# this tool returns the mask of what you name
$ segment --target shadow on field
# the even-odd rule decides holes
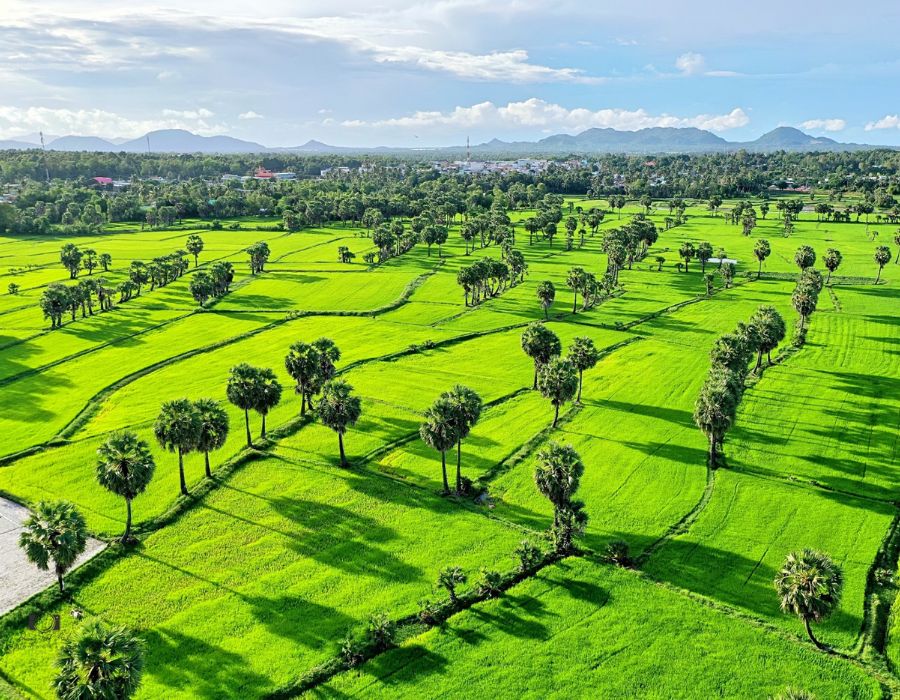
[[[795,617],[780,612],[779,599],[773,586],[776,570],[762,560],[770,553],[767,547],[759,560],[754,560],[737,553],[708,546],[698,542],[675,538],[667,542],[650,560],[644,570],[655,578],[703,595],[737,608],[747,610],[753,615],[784,623],[799,634],[804,635],[802,623]],[[859,633],[862,617],[841,608],[823,623],[815,626],[816,635],[827,643],[834,633],[840,633],[844,639],[838,644],[845,644]],[[629,542],[634,536],[625,533],[622,538]]]
[[[197,697],[215,699],[225,696],[260,697],[272,686],[266,677],[251,670],[243,656],[208,643],[194,637],[176,632],[170,629],[149,629],[140,634],[147,646],[147,656],[144,667],[146,673],[161,685]]]

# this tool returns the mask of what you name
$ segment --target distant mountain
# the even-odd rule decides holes
[[[617,153],[627,154],[700,153],[732,152],[741,149],[755,152],[790,151],[850,151],[889,147],[837,142],[832,138],[812,136],[792,127],[779,127],[752,141],[732,143],[709,131],[695,128],[654,127],[631,131],[608,128],[591,128],[576,134],[555,134],[536,141],[522,141],[508,142],[497,139],[471,146],[471,152],[482,157],[508,155],[549,155]],[[222,135],[202,136],[181,129],[154,131],[135,139],[105,139],[87,136],[64,136],[50,141],[46,147],[51,150],[144,153],[148,151],[178,153],[258,153],[273,152],[305,154],[390,154],[403,155],[418,154],[441,158],[459,158],[467,152],[464,146],[423,148],[335,146],[314,140],[292,147],[267,147],[257,143]],[[0,149],[22,149],[35,148],[36,144],[24,139],[0,141]]]
[[[78,151],[107,152],[119,150],[114,144],[102,138],[90,136],[78,136],[70,135],[55,139],[46,145],[48,150],[67,151]]]
[[[40,146],[25,141],[15,140],[0,140],[0,150],[24,150],[36,148]]]
[[[782,126],[772,130],[753,141],[740,145],[748,150],[763,151],[785,150],[798,151],[816,150],[820,151],[843,150],[854,150],[858,148],[871,148],[857,144],[840,143],[830,138],[824,137],[814,137],[792,127]]]
[[[260,144],[220,135],[207,137],[198,135],[185,130],[172,129],[155,131],[138,138],[122,143],[114,148],[121,151],[130,152],[147,152],[149,143],[149,151],[154,152],[193,153],[246,153],[263,152],[271,150]]]

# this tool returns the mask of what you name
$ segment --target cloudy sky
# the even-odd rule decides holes
[[[847,141],[900,145],[900,57],[895,31],[900,25],[900,4],[895,0],[737,3],[730,0],[631,0],[627,2],[500,0],[331,0],[327,2],[267,0],[257,4],[234,0],[124,0],[0,0],[0,139],[28,137],[36,132],[132,138],[155,128],[183,128],[207,135],[221,133],[274,146],[299,145],[310,138],[341,145],[449,145],[493,139],[535,139],[551,133],[574,133],[593,126],[633,129],[651,126],[694,126],[712,130],[730,140],[751,139],[780,124]]]

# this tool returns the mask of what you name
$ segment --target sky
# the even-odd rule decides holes
[[[133,138],[159,128],[181,128],[205,135],[224,134],[270,146],[296,146],[313,139],[337,145],[420,147],[484,142],[491,139],[528,140],[600,126],[631,130],[655,126],[692,126],[708,129],[731,141],[750,140],[777,126],[788,125],[843,141],[900,146],[900,52],[895,34],[900,24],[900,3],[894,0],[792,2],[711,0],[631,0],[624,2],[501,0],[438,0],[418,3],[395,0],[265,0],[258,5],[238,0],[182,0],[178,3],[137,0],[0,0],[0,139],[33,139],[36,132]]]

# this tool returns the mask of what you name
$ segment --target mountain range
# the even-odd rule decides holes
[[[792,151],[853,151],[885,147],[839,142],[830,138],[812,136],[792,127],[779,127],[752,141],[744,142],[728,141],[709,131],[696,128],[655,127],[629,131],[606,128],[591,128],[574,135],[564,134],[551,135],[536,141],[520,141],[508,142],[496,139],[472,146],[470,151],[479,155],[549,155],[615,153],[647,154],[670,153],[704,153],[731,152],[742,149],[753,152]],[[383,153],[403,154],[426,153],[434,155],[459,156],[466,152],[465,147],[406,148],[383,146],[374,148],[335,146],[312,140],[296,147],[267,147],[261,144],[222,135],[202,136],[184,130],[173,129],[154,131],[135,139],[127,140],[72,135],[53,138],[45,145],[48,150],[140,153],[151,152],[184,153],[247,153],[350,154]],[[40,147],[38,143],[25,140],[0,140],[0,149],[31,149]]]

